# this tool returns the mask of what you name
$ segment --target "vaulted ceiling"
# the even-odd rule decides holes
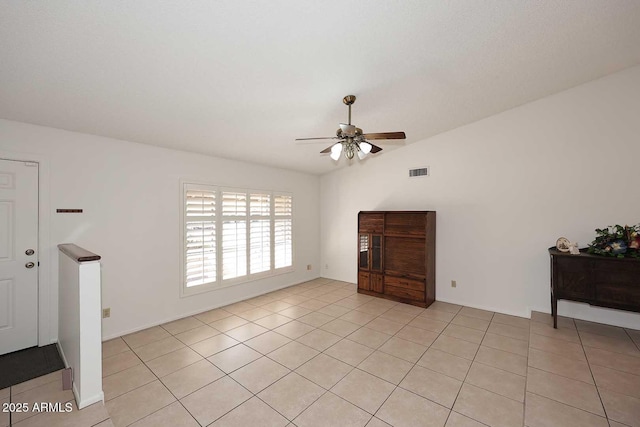
[[[353,122],[367,132],[406,131],[408,144],[640,63],[640,2],[635,0],[528,1],[520,0],[397,1],[333,0],[318,2],[296,0],[252,1],[61,0],[55,1],[0,1],[0,117],[18,121],[321,174],[346,164],[343,158],[338,164],[317,153],[329,144],[295,145],[295,137],[331,136],[348,115],[341,97],[354,93],[358,98],[353,110]],[[379,156],[401,144],[381,144],[385,149]]]

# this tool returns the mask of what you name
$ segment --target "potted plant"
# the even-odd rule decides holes
[[[588,252],[595,255],[610,256],[621,258],[627,257],[640,258],[640,224],[629,226],[616,225],[601,229],[596,229],[596,239],[589,245]]]

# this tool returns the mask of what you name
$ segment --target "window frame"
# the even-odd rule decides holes
[[[201,181],[180,179],[180,186],[180,281],[180,297],[186,297],[242,284],[266,278],[290,273],[295,271],[295,247],[293,234],[294,224],[294,210],[293,193],[285,191],[264,190],[216,185]],[[187,190],[198,189],[214,192],[216,202],[214,222],[215,226],[216,258],[216,281],[189,287],[186,286],[186,224],[188,220],[186,213],[186,194]],[[238,220],[240,216],[223,216],[222,210],[223,192],[246,193],[246,213],[244,217],[246,234],[246,275],[227,279],[223,279],[223,220],[234,218]],[[262,219],[269,219],[270,229],[270,269],[256,273],[251,274],[251,222],[252,218],[250,206],[251,194],[269,194],[270,205],[269,216]],[[275,211],[275,196],[286,196],[291,197],[291,255],[291,265],[278,268],[275,268],[275,222],[276,218]]]

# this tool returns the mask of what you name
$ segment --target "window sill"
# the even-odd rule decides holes
[[[188,288],[183,286],[181,288],[180,297],[185,298],[209,292],[240,285],[268,278],[291,273],[296,271],[294,267],[283,267],[272,272],[258,273],[250,276],[246,276],[239,278],[229,279],[220,283],[214,282],[210,284],[193,286]]]

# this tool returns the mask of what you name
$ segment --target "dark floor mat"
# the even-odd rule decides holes
[[[64,364],[59,354],[56,343],[42,347],[33,347],[0,356],[0,390],[7,387],[65,368]]]

